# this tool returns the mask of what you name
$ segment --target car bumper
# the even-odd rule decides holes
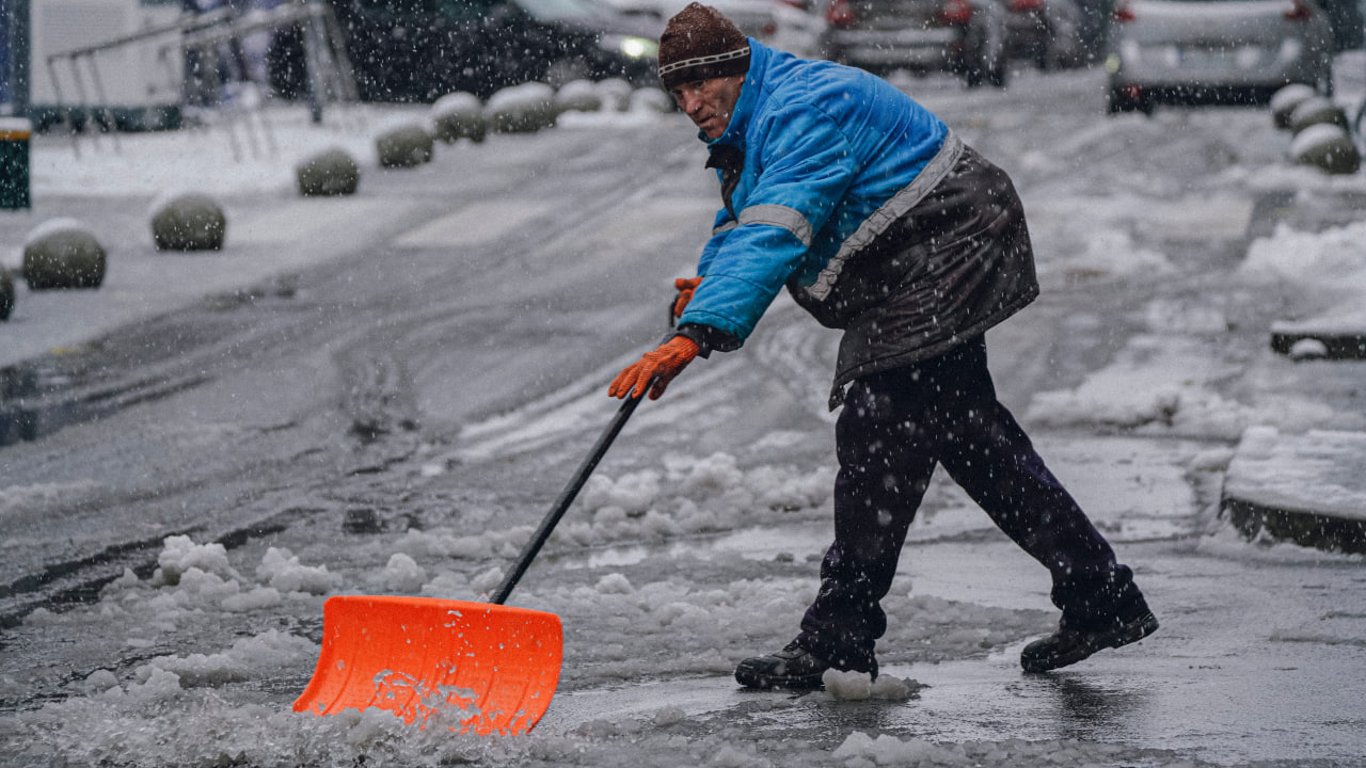
[[[1155,91],[1191,92],[1242,89],[1252,90],[1278,87],[1290,82],[1315,83],[1330,76],[1326,63],[1299,41],[1289,40],[1275,47],[1250,45],[1219,50],[1203,49],[1195,46],[1122,44],[1108,56],[1107,63],[1112,87],[1138,86]]]
[[[947,69],[957,62],[961,56],[962,36],[956,29],[879,31],[831,31],[821,38],[821,51],[830,59],[858,66],[901,67],[920,69]]]

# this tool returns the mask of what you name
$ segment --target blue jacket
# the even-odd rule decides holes
[[[725,133],[708,144],[714,158],[744,159],[725,208],[717,213],[713,235],[702,251],[697,273],[704,278],[678,323],[709,326],[743,343],[776,295],[788,283],[818,291],[822,280],[838,274],[838,258],[889,227],[888,202],[909,187],[945,145],[949,129],[932,113],[884,81],[861,70],[824,61],[803,60],[751,40],[751,64]],[[717,169],[724,190],[728,181],[724,167]]]

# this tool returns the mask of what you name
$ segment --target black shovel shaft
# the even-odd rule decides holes
[[[592,473],[643,398],[643,392],[641,396],[626,397],[614,418],[599,438],[593,448],[520,554],[516,565],[504,580],[492,600],[494,604],[503,605],[541,549]],[[646,390],[653,384],[653,380]]]

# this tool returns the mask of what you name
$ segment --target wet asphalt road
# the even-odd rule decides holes
[[[17,683],[0,692],[0,715],[66,696],[64,685],[98,668],[125,669],[153,655],[220,646],[214,626],[191,630],[171,647],[128,649],[93,623],[86,637],[59,637],[21,622],[31,610],[79,607],[126,567],[147,576],[164,537],[178,532],[247,548],[278,540],[327,538],[345,561],[345,521],[366,510],[386,525],[421,517],[425,507],[496,495],[539,510],[578,459],[583,431],[547,432],[543,443],[493,464],[452,465],[442,487],[416,485],[414,469],[427,453],[459,448],[462,427],[598,378],[657,337],[670,278],[686,272],[708,226],[713,190],[681,118],[603,138],[588,130],[518,137],[515,154],[454,154],[416,173],[374,175],[363,192],[384,205],[288,245],[336,252],[330,264],[123,329],[71,355],[45,357],[7,371],[9,430],[35,437],[0,447],[0,473],[9,481],[64,489],[7,517],[0,581],[0,673]],[[571,671],[543,730],[566,733],[593,719],[650,712],[664,697],[693,716],[696,732],[742,725],[762,740],[798,735],[832,748],[852,729],[934,740],[1082,739],[1177,752],[1213,762],[1357,765],[1366,751],[1366,574],[1359,561],[1250,554],[1217,537],[1216,489],[1182,474],[1192,454],[1228,443],[1197,437],[1186,441],[1063,432],[1039,435],[1064,458],[1058,473],[1099,501],[1128,476],[1161,476],[1177,489],[1172,498],[1102,500],[1090,506],[1103,528],[1146,506],[1173,510],[1150,532],[1120,538],[1164,625],[1151,641],[1057,675],[1022,677],[1015,662],[1022,641],[978,659],[886,663],[886,672],[929,686],[906,704],[811,707],[781,693],[739,694],[725,676],[622,686],[607,676]],[[1263,162],[1281,150],[1261,121],[1173,115],[1115,126],[1101,116],[1098,73],[1024,76],[1008,93],[967,92],[946,79],[909,84],[972,143],[1012,173],[1029,209],[1045,217],[1085,216],[1080,200],[1112,192],[1117,178],[1177,201],[1203,201],[1212,179],[1236,165]],[[993,370],[1004,401],[1021,412],[1034,393],[1074,386],[1142,330],[1141,309],[1156,296],[1201,307],[1265,222],[1252,214],[1266,194],[1249,189],[1225,217],[1213,212],[1190,233],[1144,225],[1151,208],[1133,208],[1136,245],[1160,248],[1182,264],[1179,283],[1125,285],[1054,273],[1039,304],[992,335]],[[789,308],[778,312],[770,334],[730,364],[753,371],[730,391],[746,416],[727,425],[683,430],[699,453],[778,428],[820,423],[826,369],[834,338],[826,335],[788,347],[786,330],[801,322]],[[908,578],[945,598],[1047,610],[1042,588],[995,581],[965,562],[1017,562],[1024,556],[977,520],[963,523],[962,536],[918,550],[902,564]],[[1257,370],[1271,307],[1289,300],[1265,295],[1222,298],[1231,329],[1218,344],[1230,361]],[[146,201],[41,201],[111,222],[143,209]],[[644,450],[658,451],[672,411],[644,414],[636,433]],[[318,617],[280,615],[270,621],[317,638]],[[628,576],[658,551],[646,547],[615,553]],[[812,524],[787,532],[792,540],[823,546],[826,528]],[[307,674],[262,693],[285,704]],[[291,201],[283,198],[239,202],[263,216]],[[571,556],[551,561],[543,579],[575,565]],[[763,543],[735,545],[763,558]],[[1118,460],[1087,465],[1095,454]]]

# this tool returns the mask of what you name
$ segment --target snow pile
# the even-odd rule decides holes
[[[679,536],[722,531],[772,520],[788,519],[792,513],[824,511],[831,495],[835,469],[827,466],[804,470],[798,467],[763,464],[745,470],[734,455],[720,452],[704,457],[673,455],[664,457],[664,471],[650,469],[623,474],[615,479],[604,474],[591,477],[579,502],[591,520],[564,524],[555,538],[585,546],[633,540],[660,540]]]
[[[1207,342],[1186,336],[1135,336],[1107,367],[1094,372],[1076,389],[1040,393],[1034,397],[1025,415],[1027,421],[1045,426],[1068,427],[1097,424],[1135,430],[1141,433],[1236,439],[1247,426],[1259,422],[1291,427],[1320,422],[1331,417],[1333,411],[1321,403],[1292,399],[1261,410],[1225,398],[1213,389],[1220,382],[1239,374],[1237,367],[1223,362]]]
[[[830,669],[825,672],[821,679],[827,696],[838,701],[860,701],[869,700],[896,701],[906,701],[914,697],[921,686],[913,680],[902,679],[883,673],[874,681],[868,674],[855,672],[846,672]]]
[[[196,653],[185,656],[166,656],[158,657],[134,670],[134,677],[140,683],[147,683],[159,672],[173,673],[178,679],[178,685],[186,687],[204,685],[212,686],[254,679],[268,679],[283,673],[307,667],[318,655],[318,646],[306,639],[274,630],[270,630],[260,635],[238,639],[227,651],[209,654]]]
[[[219,543],[197,544],[188,536],[166,537],[158,559],[158,568],[148,580],[141,580],[130,570],[104,587],[98,609],[106,622],[126,627],[128,646],[145,647],[154,644],[160,635],[176,631],[185,621],[218,610],[235,613],[274,607],[288,601],[311,601],[342,586],[341,575],[327,572],[326,566],[305,566],[287,549],[269,548],[255,571],[259,584],[241,575],[230,563],[226,549]],[[65,615],[43,611],[28,615],[26,624],[61,624],[71,619]]]
[[[384,569],[379,576],[378,583],[391,592],[402,593],[414,593],[422,590],[427,577],[426,572],[412,557],[402,553],[396,553],[391,556]]]
[[[1303,510],[1351,520],[1366,520],[1366,481],[1362,480],[1362,457],[1366,455],[1366,436],[1361,433],[1312,430],[1302,436],[1281,435],[1277,430],[1265,426],[1250,428],[1243,434],[1236,456],[1228,468],[1224,492],[1229,496],[1270,509]]]
[[[1360,297],[1366,290],[1366,220],[1317,233],[1296,231],[1280,223],[1272,237],[1258,239],[1250,245],[1247,256],[1237,274],[1261,283],[1287,283],[1327,292],[1341,297],[1354,296],[1360,301]]]
[[[659,542],[689,536],[726,531],[739,527],[795,519],[814,519],[827,515],[835,468],[824,466],[809,471],[797,467],[763,464],[743,469],[735,455],[717,453],[704,457],[677,455],[665,457],[663,469],[634,470],[614,477],[602,472],[590,477],[573,508],[550,539],[554,548],[578,548],[634,542]],[[532,535],[533,527],[524,525],[469,534],[444,527],[407,531],[392,543],[392,551],[414,558],[513,559]],[[462,531],[468,530],[468,521],[462,521]]]
[[[166,538],[163,543],[164,548],[157,558],[158,567],[152,578],[152,584],[175,586],[188,574],[195,580],[202,580],[204,576],[212,575],[222,580],[240,580],[240,576],[229,563],[225,547],[220,543],[197,544],[187,535],[174,535]]]

